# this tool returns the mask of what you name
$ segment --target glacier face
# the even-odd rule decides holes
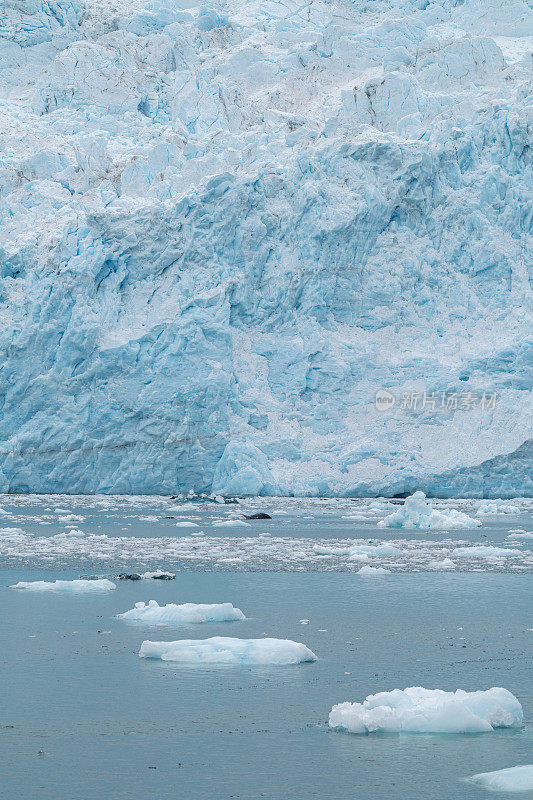
[[[525,0],[344,0],[222,2],[182,0],[6,0],[0,11],[0,491],[127,492],[215,491],[222,494],[363,494],[408,492],[489,496],[531,495],[531,303],[531,117],[532,14]],[[373,402],[379,388],[393,393],[394,405],[379,411]]]

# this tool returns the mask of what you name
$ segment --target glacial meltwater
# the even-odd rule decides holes
[[[471,776],[533,762],[533,693],[531,675],[533,556],[531,501],[515,500],[488,508],[476,500],[428,501],[445,519],[458,519],[452,509],[482,523],[470,528],[419,529],[378,527],[378,522],[403,507],[400,500],[329,500],[258,498],[231,503],[187,502],[157,497],[0,496],[1,620],[0,731],[2,747],[2,796],[11,800],[177,800],[259,800],[415,800],[461,800],[511,796],[465,781]],[[328,727],[328,714],[337,702],[361,702],[369,695],[414,686],[451,691],[504,687],[522,703],[525,724],[474,734],[375,733],[355,735]],[[186,664],[138,656],[143,641],[205,640],[213,637],[248,639],[276,638],[304,644],[319,660],[285,665]],[[159,604],[231,604],[246,616],[225,622],[154,623],[116,616],[153,599]],[[70,581],[100,578],[103,590],[81,591],[83,584],[36,590],[8,588],[22,581]],[[176,575],[172,581],[148,577],[159,570]],[[120,573],[143,575],[139,580],[119,579]],[[246,519],[255,513],[269,514],[270,519]]]

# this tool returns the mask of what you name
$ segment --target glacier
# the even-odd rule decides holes
[[[531,471],[531,79],[533,14],[526,0],[318,0],[304,4],[290,0],[113,0],[4,0],[0,13],[0,492],[129,493],[215,492],[220,495],[305,495],[350,496],[409,494],[498,498],[533,495]],[[382,389],[393,401],[379,409],[374,398]]]

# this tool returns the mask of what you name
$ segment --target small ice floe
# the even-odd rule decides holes
[[[388,556],[402,556],[402,551],[397,547],[387,543],[382,543],[378,545],[355,545],[349,548],[349,558],[352,560],[359,560],[375,556],[379,557]]]
[[[492,500],[482,500],[476,503],[477,515],[483,515],[515,514],[520,514],[521,510],[519,507],[501,499],[496,499]]]
[[[12,513],[2,507],[0,507],[0,515],[11,516],[12,516]]]
[[[231,518],[233,519],[217,520],[213,521],[212,524],[213,527],[247,527],[251,524],[241,519],[235,519]]]
[[[186,528],[195,528],[199,527],[197,523],[190,521],[185,520],[181,520],[175,523],[176,528],[177,527]]]
[[[343,729],[355,734],[365,734],[375,732],[444,733],[478,733],[489,732],[497,728],[515,728],[523,726],[523,713],[521,705],[515,696],[504,688],[494,687],[485,691],[468,692],[461,690],[450,692],[414,687],[403,690],[397,689],[368,696],[362,703],[343,702],[334,706],[329,715],[329,727]]]
[[[52,582],[40,581],[22,581],[11,586],[10,588],[41,592],[39,591],[82,592],[98,592],[112,590],[116,589],[116,584],[109,580],[105,579],[93,579],[89,580],[83,579],[75,580],[57,580]]]
[[[158,521],[158,517],[153,515],[148,515],[146,516],[139,516],[139,520],[143,522],[148,522],[153,523]]]
[[[533,540],[533,532],[527,532],[524,530],[513,530],[515,531],[510,531],[506,538],[512,540],[518,541],[523,540]]]
[[[445,558],[441,560],[436,560],[429,563],[428,567],[433,570],[454,570],[456,567],[455,563],[449,558]]]
[[[469,782],[482,787],[490,791],[509,792],[520,792],[533,791],[533,764],[522,765],[495,771],[477,774],[467,779]]]
[[[137,602],[134,608],[117,615],[118,618],[152,624],[193,624],[211,622],[218,622],[239,621],[245,619],[245,615],[239,608],[235,608],[231,603],[211,604],[203,604],[187,603],[178,605],[173,603],[161,606],[154,600],[150,600],[148,604]]]
[[[364,577],[377,577],[391,574],[391,571],[385,568],[381,567],[373,567],[369,565],[365,565],[358,570],[356,574],[360,575]]]
[[[479,557],[483,558],[504,557],[514,557],[523,555],[522,551],[516,549],[499,547],[491,545],[478,545],[480,546],[462,547],[454,548],[452,552],[452,556],[463,557]]]
[[[75,523],[82,522],[86,519],[83,516],[74,514],[67,514],[63,516],[59,516],[58,521],[62,523],[68,523],[70,522]]]
[[[431,529],[472,528],[480,526],[482,522],[454,509],[446,509],[441,511],[434,508],[426,501],[426,496],[422,491],[418,491],[406,498],[404,504],[399,510],[392,513],[377,523],[378,527],[397,528]]]
[[[245,639],[226,637],[213,637],[205,640],[181,640],[170,642],[160,642],[144,641],[141,646],[139,656],[190,665],[285,665],[317,661],[316,655],[303,644],[288,640],[271,638],[257,639]]]

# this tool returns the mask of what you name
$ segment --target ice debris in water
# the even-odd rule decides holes
[[[480,526],[481,522],[455,509],[436,510],[426,500],[426,496],[422,491],[417,491],[412,495],[406,498],[404,504],[399,510],[392,513],[377,523],[378,527],[399,528],[432,529],[473,528]]]
[[[522,551],[515,549],[498,547],[491,545],[479,545],[481,546],[464,547],[460,547],[452,549],[452,555],[462,557],[482,557],[480,558],[509,557],[521,556],[523,555]]]
[[[519,507],[506,501],[499,499],[492,500],[481,500],[476,505],[478,515],[519,514],[520,514],[521,510]]]
[[[491,791],[508,792],[520,792],[533,791],[533,764],[517,766],[490,772],[480,773],[469,778],[467,781]]]
[[[152,624],[194,624],[198,623],[236,621],[245,619],[243,612],[230,603],[212,604],[199,604],[193,603],[177,604],[171,603],[161,606],[154,600],[150,600],[147,605],[143,602],[136,602],[134,608],[117,615],[118,618]]]
[[[369,565],[365,565],[355,573],[364,577],[377,577],[391,574],[391,571],[385,568],[381,567],[373,567]]]
[[[204,640],[181,640],[170,642],[160,642],[144,641],[139,652],[140,657],[158,659],[192,665],[226,664],[231,665],[285,665],[317,661],[316,655],[303,644],[289,640],[272,638],[256,639],[244,639],[228,637],[214,637]]]
[[[34,591],[88,592],[93,592],[106,591],[116,589],[116,584],[109,580],[105,579],[97,579],[91,580],[77,579],[75,580],[57,580],[52,582],[42,581],[21,581],[11,586],[10,588]]]
[[[476,733],[489,732],[496,728],[513,728],[523,726],[523,713],[521,705],[515,696],[504,688],[494,687],[488,690],[468,692],[461,690],[450,692],[437,689],[426,689],[422,687],[411,687],[404,690],[397,689],[368,696],[362,703],[343,702],[332,707],[329,717],[329,727],[344,729],[352,733],[361,734],[376,732],[447,733]]]
[[[508,539],[520,541],[518,540],[533,540],[533,532],[527,532],[524,530],[516,530],[514,531],[510,531],[506,538]]]
[[[449,558],[445,558],[441,560],[436,560],[429,563],[428,566],[430,569],[437,570],[454,570],[456,567],[455,563]]]

